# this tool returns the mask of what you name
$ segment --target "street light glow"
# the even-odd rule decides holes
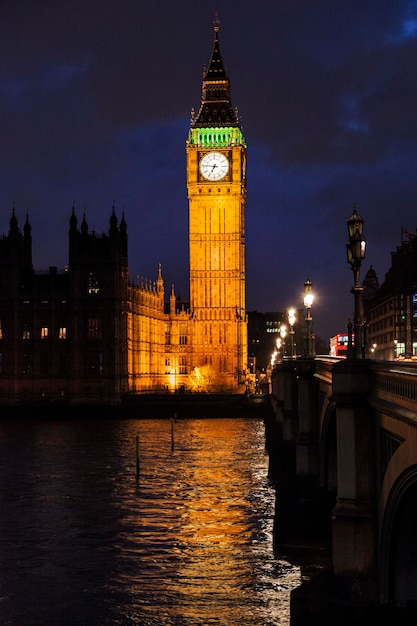
[[[288,311],[288,319],[290,326],[294,326],[296,319],[295,310],[294,308],[290,308]]]
[[[296,312],[295,310],[292,306],[288,311],[288,320],[290,327],[290,357],[294,359],[295,353],[294,332],[294,326],[296,319]]]
[[[304,283],[304,305],[306,309],[306,315],[305,319],[306,325],[305,348],[305,352],[306,356],[310,357],[315,356],[315,338],[312,332],[312,322],[311,309],[314,299],[312,288],[312,282],[308,277]]]

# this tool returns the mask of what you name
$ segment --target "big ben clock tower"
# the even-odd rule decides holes
[[[216,18],[214,25],[214,45],[210,63],[203,77],[201,106],[197,114],[192,116],[191,125],[186,145],[187,161],[187,181],[189,210],[190,307],[191,311],[190,346],[191,369],[207,366],[215,378],[216,389],[237,391],[244,381],[247,361],[247,325],[245,303],[245,226],[244,213],[246,189],[246,146],[238,118],[231,105],[230,83],[221,58],[218,33],[220,24]]]

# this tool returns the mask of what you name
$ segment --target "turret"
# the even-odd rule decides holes
[[[173,317],[175,316],[176,310],[176,298],[174,289],[174,285],[173,284],[171,288],[170,303],[170,316]]]
[[[113,204],[112,213],[110,219],[110,236],[117,236],[118,232],[118,225],[117,218],[115,212],[115,208]]]
[[[32,260],[32,245],[31,228],[27,214],[26,219],[24,226],[23,247],[23,260],[25,268],[29,269],[33,269]]]

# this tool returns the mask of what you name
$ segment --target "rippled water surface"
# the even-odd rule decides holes
[[[273,555],[273,538],[275,491],[269,482],[263,420],[249,418],[226,419],[130,420],[112,420],[0,422],[0,625],[9,626],[139,625],[143,626],[190,625],[289,625],[289,591],[302,582],[299,568]],[[136,448],[139,452],[139,475],[136,479]]]

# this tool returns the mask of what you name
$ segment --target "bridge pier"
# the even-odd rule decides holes
[[[282,363],[281,368],[281,375],[278,382],[278,404],[277,419],[281,424],[283,441],[295,443],[298,431],[298,393],[295,364],[293,360],[289,360]]]
[[[269,455],[269,478],[275,483],[280,476],[281,483],[286,482],[288,478],[293,478],[295,471],[295,442],[298,430],[297,399],[297,384],[294,366],[294,361],[286,361],[279,365],[280,375],[274,378],[272,400],[274,411],[273,422],[270,426],[267,444]]]
[[[337,460],[337,473],[338,477],[336,505],[333,510],[332,537],[333,570],[336,575],[351,576],[357,578],[356,587],[362,588],[360,593],[370,601],[377,600],[376,567],[377,537],[377,528],[375,496],[376,484],[375,468],[376,443],[374,414],[368,402],[370,372],[365,360],[346,360],[333,368],[333,398],[336,404]]]
[[[297,476],[301,477],[312,486],[319,486],[320,472],[319,445],[319,387],[318,382],[314,377],[315,366],[314,359],[308,359],[304,360],[299,360],[297,366],[298,390],[298,431],[296,441],[296,472]]]
[[[269,429],[270,433],[275,432],[269,439],[270,468],[269,477],[276,486],[276,521],[275,546],[277,550],[284,545],[297,543],[298,539],[305,540],[307,536],[316,541],[324,540],[327,545],[330,534],[330,509],[326,494],[320,484],[319,427],[319,384],[314,375],[315,367],[314,358],[298,358],[285,360],[276,366],[273,382],[274,429]]]

